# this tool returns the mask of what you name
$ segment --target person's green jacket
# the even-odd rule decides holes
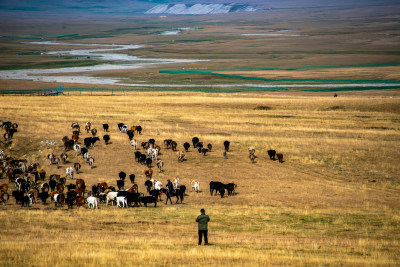
[[[202,214],[197,217],[196,222],[198,222],[198,230],[208,230],[207,226],[209,221],[210,221],[210,220],[209,216],[205,214]]]

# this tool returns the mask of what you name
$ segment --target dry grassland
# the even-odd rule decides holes
[[[38,163],[49,173],[65,175],[65,168],[79,161],[83,167],[78,176],[91,185],[103,180],[115,186],[119,171],[136,174],[139,191],[144,192],[144,166],[135,163],[127,135],[118,132],[117,122],[143,126],[143,134],[135,137],[141,142],[153,137],[162,147],[160,158],[166,163],[164,173],[155,172],[154,177],[166,184],[166,179],[178,176],[189,189],[183,204],[165,205],[119,209],[101,204],[99,210],[56,208],[52,205],[35,204],[29,208],[21,208],[10,198],[9,205],[0,207],[1,266],[46,266],[151,265],[155,266],[174,265],[345,265],[349,266],[380,265],[395,265],[399,264],[400,236],[400,192],[399,165],[400,95],[395,91],[382,93],[343,93],[337,98],[327,95],[293,93],[283,94],[262,94],[138,93],[122,96],[1,97],[0,119],[17,122],[19,127],[11,146],[0,143],[6,154]],[[82,125],[89,120],[103,137],[102,123],[110,123],[111,144],[98,143],[89,151],[95,159],[96,168],[91,169],[73,152],[69,152],[69,162],[58,169],[44,161],[49,151],[59,155],[63,150],[61,138],[72,133],[70,126],[76,120]],[[164,148],[163,139],[170,138],[176,140],[179,149],[195,135],[206,144],[213,143],[213,151],[204,156],[191,149],[185,162],[178,163],[175,153]],[[211,217],[209,235],[212,246],[198,248],[195,218],[203,207]],[[235,181],[238,185],[237,195],[230,197],[209,196],[208,183],[213,180],[225,182]],[[271,148],[284,154],[284,164],[268,160],[266,151]],[[256,164],[249,161],[247,149],[250,145],[256,147]],[[226,160],[222,155],[224,140],[231,140],[231,149]],[[200,181],[201,193],[190,192],[191,179]],[[45,140],[56,140],[56,145],[46,144]],[[7,182],[3,175],[1,182]]]

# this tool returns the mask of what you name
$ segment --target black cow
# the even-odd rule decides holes
[[[135,129],[138,134],[141,134],[142,128],[141,126],[136,126]]]
[[[126,176],[126,173],[122,171],[119,173],[119,177],[121,180],[125,180]]]
[[[84,138],[84,144],[87,149],[92,145],[92,140],[91,139],[93,138],[89,137],[86,137],[88,138]],[[84,153],[81,154],[84,155]]]
[[[274,150],[268,150],[267,152],[270,158],[270,160],[277,160],[275,159],[276,153],[276,151]]]
[[[139,164],[140,160],[142,153],[139,151],[137,151],[133,154],[135,154],[135,162],[136,160]]]
[[[108,144],[110,140],[110,136],[108,135],[104,135],[103,137],[103,141],[104,140],[106,145],[108,145]]]
[[[88,149],[86,148],[81,148],[81,154],[82,156],[86,154],[88,151]]]
[[[134,202],[137,207],[139,204],[139,198],[141,195],[141,193],[129,193],[128,191],[127,197],[126,195],[127,201],[128,206],[131,206],[132,202],[133,204]]]
[[[178,144],[174,141],[171,141],[171,149],[174,151],[176,151],[177,145]]]
[[[192,138],[192,142],[194,149],[196,146],[198,142],[199,144],[199,138],[198,137],[194,137]]]
[[[158,206],[157,205],[157,198],[153,196],[141,196],[143,197],[139,197],[139,201],[144,204],[145,207],[147,207],[147,204],[150,203],[154,203],[155,205],[154,207]]]
[[[226,140],[225,142],[224,140],[224,147],[226,152],[229,152],[230,142]]]
[[[127,134],[129,138],[129,140],[132,140],[134,136],[134,131],[133,130],[129,130],[128,129]]]
[[[151,168],[152,160],[151,158],[146,158],[146,164],[148,168]]]
[[[223,198],[225,191],[225,186],[222,182],[216,181],[211,181],[210,184],[210,194],[213,195],[214,190],[219,192],[221,196],[221,198]]]
[[[224,185],[225,188],[228,192],[228,196],[234,195],[233,194],[234,189],[235,191],[235,184],[233,183],[229,183]]]
[[[145,181],[145,186],[147,189],[147,190],[149,194],[153,185],[152,181],[148,180]]]
[[[148,140],[148,143],[152,144],[154,148],[155,144],[155,139],[152,138]]]
[[[197,148],[199,153],[201,153],[203,148],[203,143],[202,142],[198,142],[196,145],[196,149]]]
[[[171,142],[174,140],[170,139],[166,139],[164,140],[164,144],[165,144],[167,149],[171,147]]]
[[[75,141],[71,139],[72,140],[66,140],[64,143],[64,145],[65,151],[72,150],[75,143]]]
[[[30,202],[30,198],[28,196],[24,196],[24,195],[20,198],[19,202],[21,202],[21,207],[25,206],[29,207]]]
[[[24,193],[18,190],[14,190],[13,192],[12,190],[12,195],[15,199],[16,200],[16,204],[22,203],[21,202],[22,198],[24,195]]]
[[[145,164],[146,164],[146,155],[145,154],[141,154],[140,157],[140,163]]]
[[[184,148],[187,153],[189,148],[190,148],[190,144],[187,142],[186,141],[183,145]]]
[[[49,196],[48,192],[42,192],[38,194],[38,196],[42,201],[43,204],[46,204],[46,201]]]
[[[135,175],[134,174],[130,174],[129,177],[132,184],[134,184],[135,179]]]
[[[90,140],[90,144],[89,146],[94,146],[94,144],[98,141],[100,141],[100,138],[98,137],[87,137],[89,138],[85,138],[84,141],[85,146],[88,148],[88,147],[86,144],[85,140],[88,139]]]
[[[124,180],[117,180],[117,186],[119,190],[122,190],[124,186]]]
[[[77,187],[75,184],[70,184],[66,186],[69,192],[70,191],[75,190]]]
[[[119,131],[121,131],[122,127],[126,124],[123,123],[119,123],[117,124],[118,126]]]
[[[55,180],[51,180],[50,179],[49,184],[51,191],[55,191],[56,185],[57,187],[57,182]]]
[[[154,189],[152,190],[148,193],[156,199],[158,199],[159,196],[161,196],[161,194],[160,190]],[[160,199],[161,201],[161,198]]]
[[[207,147],[210,152],[212,151],[212,144],[210,143],[206,145],[208,146]]]
[[[108,132],[109,126],[108,124],[103,124],[103,130],[106,132]]]
[[[76,201],[77,193],[74,191],[68,191],[67,194],[65,201],[65,202],[68,206],[68,210],[70,208],[72,209],[74,204]]]

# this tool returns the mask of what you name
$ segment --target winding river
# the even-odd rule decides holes
[[[319,83],[299,84],[291,83],[287,84],[267,83],[262,83],[258,84],[252,83],[222,84],[151,84],[141,81],[137,81],[137,83],[125,83],[123,78],[112,78],[96,77],[96,71],[102,71],[132,69],[169,64],[180,63],[190,64],[206,60],[190,59],[171,59],[141,58],[123,53],[123,51],[137,49],[143,47],[139,45],[99,44],[81,44],[61,43],[44,41],[42,42],[30,42],[30,44],[52,46],[65,46],[78,47],[81,49],[74,49],[63,51],[51,51],[46,53],[50,55],[73,56],[89,58],[93,60],[106,61],[111,63],[106,64],[99,62],[98,65],[83,67],[76,67],[45,69],[34,69],[14,70],[0,71],[0,79],[7,80],[27,80],[58,83],[75,83],[90,84],[113,85],[124,87],[174,88],[245,88],[249,87],[254,88],[343,88],[389,87],[399,87],[400,83],[356,83]]]

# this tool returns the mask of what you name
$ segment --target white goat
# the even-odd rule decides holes
[[[97,209],[98,208],[97,203],[97,198],[92,196],[88,196],[90,197],[87,197],[88,208],[95,209],[95,208]]]
[[[124,208],[128,206],[127,203],[127,198],[124,196],[117,196],[116,199],[117,203],[117,207],[119,207]]]
[[[108,202],[110,201],[112,202],[112,206],[118,194],[118,192],[111,191],[113,192],[109,192],[107,195],[106,200],[106,205],[108,205]]]

